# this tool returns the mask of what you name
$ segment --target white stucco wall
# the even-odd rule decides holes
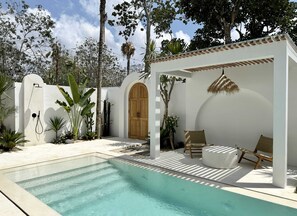
[[[47,131],[49,119],[52,117],[57,116],[63,117],[68,123],[66,126],[69,131],[70,129],[70,124],[68,116],[65,110],[57,104],[55,103],[57,99],[63,101],[64,98],[58,89],[56,85],[47,85],[40,80],[38,80],[42,88],[33,88],[33,84],[36,80],[34,81],[30,80],[30,83],[27,83],[27,88],[31,88],[25,92],[24,89],[24,83],[14,83],[14,87],[9,93],[11,100],[7,101],[9,105],[14,105],[16,108],[16,112],[10,116],[5,120],[5,125],[9,128],[25,134],[26,138],[31,141],[25,145],[33,145],[51,142],[54,138],[55,135],[53,131]],[[32,113],[37,113],[41,110],[41,121],[43,129],[44,130],[42,136],[36,139],[36,131],[35,133],[36,119],[32,119]],[[102,113],[103,111],[103,101],[108,98],[108,91],[110,91],[110,96],[114,95],[118,95],[117,90],[119,88],[102,88]],[[113,115],[114,113],[117,114],[117,112],[113,110],[115,106],[111,106],[111,121],[116,123],[118,116]],[[95,103],[96,101],[97,90],[92,94],[91,99]],[[65,90],[71,94],[69,86],[62,86]],[[92,110],[94,113],[94,121],[96,117],[95,111],[96,106]],[[111,124],[111,134],[115,129],[112,128],[115,124]],[[36,97],[36,93],[41,93],[40,97]]]
[[[111,103],[111,107],[110,124],[110,136],[113,136],[118,137],[119,135],[119,110],[121,107],[119,104],[119,96],[120,88],[118,87],[111,87],[109,88],[105,88],[106,94],[105,98]]]
[[[207,142],[215,145],[240,146],[253,150],[254,149],[261,134],[271,137],[273,136],[273,63],[242,67],[229,69],[225,69],[225,74],[239,86],[241,92],[229,95],[223,94],[214,95],[207,92],[208,86],[221,75],[221,70],[211,70],[198,72],[193,74],[191,79],[188,79],[185,93],[186,101],[186,128],[195,130],[206,129],[206,134]],[[291,116],[289,120],[288,143],[288,164],[296,166],[297,162],[296,151],[297,153],[297,135],[295,131],[297,124],[297,117],[296,113],[297,105],[296,94],[297,86],[296,82],[297,78],[297,72],[296,68],[290,68],[289,95],[289,116]]]
[[[296,64],[291,64],[289,75],[289,81],[288,108],[288,116],[289,114],[288,123],[288,164],[291,165],[297,166],[297,135],[296,131],[297,127],[297,84],[297,68]]]
[[[173,91],[171,101],[169,107],[169,114],[179,116],[179,126],[175,138],[175,142],[184,141],[184,129],[193,130],[206,129],[206,134],[207,142],[218,145],[236,146],[236,145],[252,149],[254,148],[261,134],[272,137],[273,135],[273,109],[272,105],[273,101],[273,63],[225,69],[225,74],[239,86],[241,92],[230,95],[219,94],[215,95],[207,93],[208,86],[221,75],[221,70],[210,70],[193,73],[191,78],[187,79],[186,83],[177,83]],[[102,101],[107,98],[111,103],[111,136],[128,137],[128,97],[130,89],[135,83],[140,82],[145,83],[150,95],[150,80],[143,81],[139,79],[139,74],[135,73],[129,75],[124,81],[121,87],[107,88],[102,88]],[[297,125],[297,97],[295,93],[297,90],[297,69],[296,64],[291,64],[289,76],[289,114],[288,147],[288,164],[297,166],[297,135],[295,132]],[[55,115],[64,117],[67,121],[68,118],[65,112],[60,106],[55,103],[56,99],[63,100],[63,98],[57,87],[44,84],[44,113],[45,129],[47,129],[47,123],[50,117]],[[17,112],[6,120],[8,126],[22,133],[23,129],[22,104],[24,103],[22,98],[23,88],[21,83],[15,83],[14,94],[12,98],[17,109]],[[54,132],[46,132],[44,142],[50,142],[54,136]],[[92,96],[92,101],[96,102],[96,91]],[[163,114],[163,107],[161,107],[161,117]]]
[[[186,94],[186,83],[177,82],[174,87],[173,91],[172,92],[171,99],[169,103],[169,115],[178,116],[179,118],[178,123],[178,127],[176,128],[175,141],[176,143],[180,142],[184,142],[184,131],[186,128],[186,108],[187,106],[185,94]],[[163,107],[165,106],[161,106],[161,112],[162,114],[164,109]],[[163,101],[160,105],[164,105]]]

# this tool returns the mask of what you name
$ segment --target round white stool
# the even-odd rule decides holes
[[[233,148],[234,147],[220,146],[207,146],[202,149],[202,162],[207,166],[217,168],[235,168],[237,165],[237,160],[238,158],[237,153],[237,149]]]

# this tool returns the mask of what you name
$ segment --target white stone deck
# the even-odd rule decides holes
[[[272,172],[271,167],[254,170],[253,164],[248,162],[243,162],[233,169],[216,169],[204,166],[200,157],[195,157],[192,159],[180,149],[174,151],[162,152],[159,159],[154,160],[144,157],[133,157],[128,154],[125,154],[115,150],[123,147],[142,143],[142,141],[116,138],[105,139],[83,142],[71,144],[61,145],[46,144],[37,146],[23,147],[19,150],[7,153],[0,153],[0,173],[10,168],[43,162],[47,161],[97,152],[107,154],[116,157],[124,157],[137,162],[153,165],[166,171],[176,173],[182,177],[198,181],[202,183],[217,187],[234,192],[263,199],[297,208],[297,194],[294,192],[297,185],[297,168],[292,168],[288,169],[288,187],[283,189],[272,186]],[[18,205],[26,212],[26,208],[32,208],[29,201],[27,204],[19,203],[21,198],[10,197],[10,192],[7,185],[7,180],[0,176],[0,190]],[[22,215],[23,213],[8,199],[1,195],[1,202],[0,215],[7,215],[7,212],[20,212],[12,215]]]

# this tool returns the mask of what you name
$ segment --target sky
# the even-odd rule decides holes
[[[54,31],[54,35],[67,49],[72,50],[81,43],[88,37],[98,38],[99,30],[99,22],[98,18],[99,8],[99,0],[25,0],[32,10],[38,5],[42,5],[43,7],[56,23]],[[120,62],[124,65],[125,59],[122,55],[120,50],[122,44],[125,40],[120,36],[118,34],[121,27],[111,27],[106,22],[106,43],[109,49],[112,49],[113,53],[117,56]],[[134,36],[129,39],[134,45],[136,49],[135,54],[132,58],[131,64],[138,64],[142,63],[145,44],[145,31],[140,31],[140,26],[136,31]],[[179,21],[173,24],[172,28],[174,37],[180,38],[184,39],[186,43],[189,43],[191,38],[198,26],[193,24],[185,25]],[[111,15],[114,5],[123,2],[123,0],[107,0],[106,9],[108,15],[108,19],[114,19]],[[161,38],[156,38],[153,32],[152,39],[156,40],[157,47],[159,47],[162,40],[171,38],[170,34],[166,34]],[[0,0],[1,2],[5,0]]]

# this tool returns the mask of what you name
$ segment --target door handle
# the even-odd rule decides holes
[[[138,117],[140,117],[140,112],[137,112],[136,115]]]

